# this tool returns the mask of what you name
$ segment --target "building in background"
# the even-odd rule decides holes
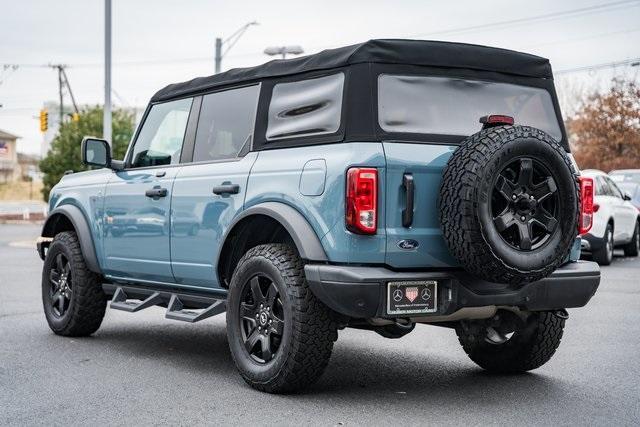
[[[12,182],[20,179],[21,173],[21,169],[19,165],[16,147],[16,142],[19,137],[8,132],[0,130],[0,184],[5,183]]]
[[[20,171],[20,179],[28,181],[42,181],[42,175],[39,169],[39,163],[41,158],[36,155],[18,152],[18,164]]]

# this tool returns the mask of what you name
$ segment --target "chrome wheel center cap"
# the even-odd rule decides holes
[[[263,326],[267,324],[268,318],[267,314],[265,312],[261,312],[259,317],[259,321],[262,326],[263,324]]]

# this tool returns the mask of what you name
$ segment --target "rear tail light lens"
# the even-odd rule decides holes
[[[346,225],[349,230],[355,233],[362,234],[375,234],[377,229],[377,207],[378,173],[376,168],[350,168],[347,172],[346,205]]]
[[[578,232],[580,235],[585,234],[591,229],[593,223],[594,203],[594,186],[592,178],[581,177],[579,178],[580,188],[580,214]]]

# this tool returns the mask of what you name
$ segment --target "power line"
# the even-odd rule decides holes
[[[628,5],[632,7],[640,5],[640,0],[625,0],[592,6],[528,17],[490,23],[473,26],[456,28],[412,35],[407,37],[423,37],[437,35],[442,35],[473,32],[525,23],[544,21],[607,11],[618,9]],[[190,63],[207,62],[212,59],[209,57],[191,57],[187,58],[121,61],[112,64],[119,66],[158,65],[176,63]],[[103,63],[80,63],[72,66],[72,68],[79,68],[102,67]],[[16,65],[23,68],[27,67],[34,68],[45,68],[49,65],[35,64],[0,64],[1,65]],[[241,54],[229,55],[229,57],[254,56],[262,55],[261,51]],[[584,37],[584,39],[601,37],[617,33],[607,33],[601,35]],[[315,46],[319,49],[329,48],[333,46],[324,45],[326,46]],[[638,29],[618,32],[621,33],[638,31]]]
[[[627,60],[595,64],[558,70],[559,71],[554,71],[554,74],[564,74],[585,71],[600,70],[598,69],[612,68],[629,65],[632,66],[640,66],[640,57],[629,59]]]
[[[555,41],[525,45],[520,47],[525,49],[528,48],[544,46],[570,43],[601,38],[617,35],[631,33],[640,31],[640,27],[632,29],[617,31],[602,33],[598,34],[579,37]]]
[[[626,0],[622,1],[613,2],[592,6],[557,12],[528,17],[477,25],[473,26],[456,28],[412,35],[411,37],[421,37],[452,34],[473,32],[520,24],[546,21],[581,15],[607,11],[620,8],[627,5],[633,7],[638,5],[640,1],[636,0]]]

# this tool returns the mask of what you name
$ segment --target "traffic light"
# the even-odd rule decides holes
[[[77,113],[72,113],[71,118],[72,121],[74,122],[78,122],[80,119],[80,115]]]
[[[48,130],[48,112],[46,109],[42,109],[41,111],[40,109],[40,117],[39,115],[40,123],[40,131],[44,133]]]

